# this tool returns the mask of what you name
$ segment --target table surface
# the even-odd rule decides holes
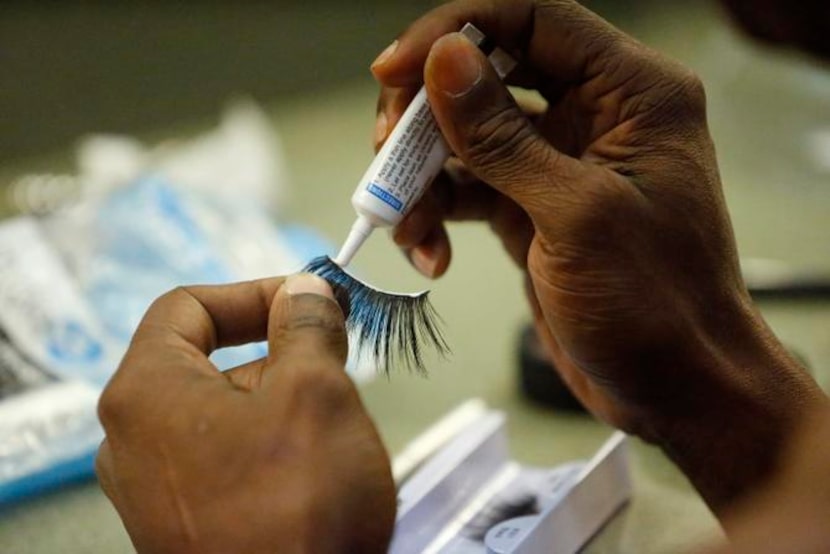
[[[830,153],[821,154],[818,138],[830,132],[830,77],[804,61],[751,48],[723,26],[698,24],[678,25],[676,15],[653,13],[657,24],[638,34],[646,41],[682,58],[702,74],[709,92],[711,128],[718,144],[725,186],[742,255],[771,258],[830,271],[830,216]],[[446,361],[430,360],[428,378],[397,373],[364,386],[362,396],[393,453],[429,424],[464,399],[478,396],[507,413],[512,448],[519,461],[543,465],[589,456],[612,431],[587,417],[541,409],[525,402],[517,392],[515,348],[519,328],[529,319],[519,276],[483,225],[453,225],[454,263],[446,277],[432,284],[418,277],[382,233],[372,238],[360,255],[358,264],[376,285],[402,290],[433,289],[433,301],[445,320],[453,355]],[[268,108],[283,137],[293,185],[288,212],[293,220],[316,227],[335,241],[344,235],[353,217],[347,198],[370,158],[369,141],[373,121],[375,86],[365,81],[272,104]],[[633,457],[634,499],[585,550],[590,553],[650,553],[686,551],[719,535],[716,522],[683,477],[658,450],[634,440]],[[110,553],[133,551],[114,511],[94,483],[86,483],[39,498],[0,514],[0,552],[21,553],[65,552]],[[780,302],[761,305],[766,318],[782,339],[808,359],[821,385],[830,385],[830,305],[806,302]]]

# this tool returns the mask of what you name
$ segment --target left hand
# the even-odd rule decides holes
[[[159,298],[147,312],[118,371],[103,394],[98,411],[107,434],[96,463],[101,486],[116,507],[137,550],[142,553],[321,552],[386,552],[393,529],[396,501],[388,456],[344,368],[347,348],[343,314],[326,282],[316,277],[303,275],[230,285],[179,288]],[[268,336],[269,356],[223,374],[207,358],[217,348],[261,340]]]

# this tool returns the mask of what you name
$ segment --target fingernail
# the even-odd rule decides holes
[[[411,242],[411,236],[412,220],[410,216],[413,214],[411,213],[406,217],[396,226],[390,230],[390,235],[392,239],[398,246],[405,247],[412,247],[418,244],[406,244]]]
[[[454,97],[459,97],[468,93],[481,81],[483,74],[483,69],[477,49],[469,40],[457,33],[443,38],[436,44],[438,48],[436,55],[431,56],[429,72],[437,88],[449,96]]]
[[[381,52],[381,53],[374,61],[371,65],[371,68],[374,68],[387,62],[392,56],[395,52],[398,46],[399,42],[398,40],[395,40]]]
[[[437,264],[437,261],[432,258],[421,248],[414,248],[410,254],[410,258],[417,269],[425,276],[430,278],[434,277]]]
[[[401,223],[399,225],[388,230],[388,235],[393,242],[399,246],[398,241],[402,239],[401,232]]]
[[[334,299],[334,294],[329,284],[322,278],[312,274],[304,273],[289,276],[284,283],[285,290],[289,295],[314,294],[328,297]]]
[[[386,139],[387,133],[388,121],[387,116],[382,111],[377,117],[374,134],[374,144],[378,146]]]

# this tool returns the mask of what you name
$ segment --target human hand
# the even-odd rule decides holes
[[[781,464],[781,468],[770,482],[766,483],[728,514],[728,526],[732,531],[730,544],[711,550],[708,554],[778,554],[784,552],[797,552],[801,554],[821,554],[830,552],[830,530],[826,524],[830,515],[830,412],[819,413],[803,425],[795,435]]]
[[[103,490],[114,504],[137,550],[142,553],[317,552],[386,552],[393,528],[396,502],[388,456],[351,380],[344,371],[347,349],[344,316],[325,280],[307,275],[222,286],[181,287],[159,298],[146,313],[118,370],[102,396],[98,410],[107,435],[97,458],[97,471]],[[221,374],[207,357],[214,349],[268,338],[268,357]]]
[[[774,466],[785,436],[799,418],[824,399],[817,387],[780,346],[753,307],[740,275],[735,243],[720,184],[714,149],[707,127],[704,90],[693,72],[636,42],[572,0],[492,2],[470,0],[443,5],[413,24],[372,67],[382,87],[376,136],[381,143],[420,84],[425,81],[433,113],[457,157],[395,233],[395,239],[421,271],[434,278],[445,272],[451,256],[444,220],[487,220],[527,277],[527,289],[538,330],[566,384],[590,411],[612,424],[660,445],[677,461],[716,511],[747,490]],[[547,101],[546,110],[527,118],[478,50],[456,32],[467,20],[480,28],[488,38],[521,60],[510,84],[538,90]],[[752,461],[736,468],[734,458],[748,456]]]

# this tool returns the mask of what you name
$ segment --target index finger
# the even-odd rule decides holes
[[[432,44],[444,35],[459,31],[465,23],[470,22],[480,29],[490,41],[518,57],[522,64],[547,79],[557,82],[577,82],[596,74],[596,65],[602,58],[598,53],[609,48],[617,42],[634,42],[594,13],[571,0],[553,0],[545,1],[523,0],[502,1],[492,0],[458,0],[433,10],[412,24],[399,38],[395,47],[372,66],[373,73],[383,85],[391,87],[406,87],[421,84],[423,68]],[[538,87],[544,93],[544,88],[554,83],[550,82]]]
[[[158,298],[150,307],[138,327],[121,366],[140,357],[141,363],[130,364],[130,373],[136,375],[159,371],[170,377],[193,371],[218,375],[218,370],[207,361],[207,356],[218,348],[238,345],[266,339],[269,313],[274,296],[284,281],[283,277],[266,279],[226,285],[179,287]],[[203,359],[204,363],[176,364],[184,354],[191,362]]]

